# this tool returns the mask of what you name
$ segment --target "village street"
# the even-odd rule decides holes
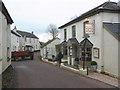
[[[74,73],[60,68],[43,62],[38,59],[38,57],[39,53],[35,53],[35,57],[34,60],[29,60],[14,62],[12,62],[13,68],[14,66],[15,74],[13,83],[13,87],[11,88],[112,88],[112,86],[110,86],[104,83],[84,77]]]

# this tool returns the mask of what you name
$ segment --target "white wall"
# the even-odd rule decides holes
[[[33,51],[37,51],[41,49],[40,48],[39,39],[35,38],[32,38],[26,37],[25,45],[29,45],[33,46]]]
[[[118,56],[118,42],[119,44],[120,46],[120,41],[119,43],[118,41],[114,36],[113,38],[113,34],[112,36],[108,31],[104,29],[104,68],[105,72],[110,73],[110,74],[118,76],[118,59],[119,61]]]
[[[19,46],[20,42],[19,44],[20,37],[12,33],[11,34],[11,52],[18,51],[19,51],[20,47]]]
[[[11,64],[11,60],[9,61],[7,61],[7,57],[11,58],[11,50],[10,52],[11,48],[11,35],[10,26],[11,25],[7,24],[7,20],[5,16],[2,14],[2,27],[1,25],[2,29],[2,71],[3,71]],[[9,48],[9,51],[7,51],[7,48]],[[7,56],[7,54],[8,54],[8,55]]]
[[[40,50],[40,48],[39,39],[35,38],[33,40],[34,51],[36,51]]]
[[[95,34],[91,34],[90,37],[91,38],[87,38],[94,44],[93,49],[95,47],[100,48],[100,52],[101,50],[101,37],[102,25],[102,21],[101,17],[102,19],[102,14],[97,14],[99,15],[90,16],[92,17],[86,18],[90,21],[89,22],[93,23],[94,19],[95,21],[95,25],[96,23],[95,28]],[[79,43],[84,39],[83,36],[83,32],[84,28],[83,27],[83,23],[87,20],[85,19],[83,20],[82,20],[78,22],[73,24],[66,27],[61,30],[61,35],[60,33],[61,37],[61,43],[64,39],[64,29],[67,29],[67,40],[72,37],[72,26],[75,25],[76,25],[76,39],[77,39]],[[100,53],[100,58],[98,59],[97,59],[92,56],[92,60],[96,61],[97,62],[99,66],[98,65],[98,70],[102,69],[101,68],[101,52]]]
[[[0,11],[0,75],[2,72],[2,60],[1,62],[2,58],[2,13]]]
[[[48,53],[48,58],[52,59],[52,55],[56,55],[55,56],[57,55],[56,50],[56,45],[60,44],[60,39],[56,39],[50,43],[46,46],[41,49],[41,54],[43,57],[44,59],[46,55],[46,49],[49,49],[50,51],[50,53]]]
[[[119,14],[117,13],[105,13],[104,11],[103,15],[102,22],[109,22],[118,23],[119,22],[120,23],[118,15],[120,15],[120,12]]]
[[[117,69],[114,72],[113,70],[118,67],[115,67],[119,65],[117,65],[117,61],[116,60],[114,64],[116,64],[116,65],[114,65],[113,67],[109,68],[111,66],[107,66],[111,64],[105,65],[110,62],[104,60],[107,60],[105,59],[110,60],[108,59],[109,55],[109,54],[106,53],[109,52],[104,45],[104,40],[106,40],[107,39],[107,35],[104,34],[107,34],[103,32],[103,22],[116,23],[120,22],[119,20],[118,22],[118,13],[100,13],[98,14],[97,14],[88,18],[86,18],[92,23],[95,19],[95,34],[90,34],[90,37],[88,38],[93,44],[93,48],[95,48],[95,47],[100,49],[100,57],[98,59],[93,57],[93,54],[92,56],[92,60],[96,61],[98,64],[98,71],[101,71],[101,66],[106,65],[106,66],[105,70],[109,72],[116,74],[117,70]],[[67,29],[67,40],[72,37],[72,26],[75,25],[76,25],[76,37],[79,43],[80,42],[83,40],[83,22],[87,19],[85,19],[83,20],[82,20],[78,22],[63,28],[60,31],[60,38],[62,43],[64,40],[64,29]],[[113,57],[114,59],[119,60],[114,57],[119,57],[116,55],[117,56]],[[114,46],[118,47],[116,43]],[[107,70],[111,69],[112,71],[109,71]],[[109,38],[110,35],[108,35],[108,39]],[[114,39],[113,42],[116,42]],[[117,49],[116,47],[115,51],[118,52],[116,51]],[[106,37],[102,37],[105,35]],[[111,62],[109,63],[112,63],[112,59]],[[105,49],[106,51],[103,50]],[[111,37],[113,37],[112,35]]]

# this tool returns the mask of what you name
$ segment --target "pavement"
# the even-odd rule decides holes
[[[90,72],[89,75],[85,75],[85,76],[93,79],[96,80],[100,81],[113,86],[118,87],[119,87],[118,80],[118,78],[117,78],[103,74],[96,72]],[[66,69],[68,69],[72,71],[80,74],[80,71],[77,69],[67,66],[66,66],[62,64],[61,66],[65,68]],[[51,62],[47,60],[42,60],[48,63],[54,64],[55,66],[54,62]]]
[[[103,82],[114,86],[118,87],[118,79],[117,78],[106,75],[100,73],[94,72],[90,73],[89,74],[87,77],[89,77]]]
[[[61,68],[57,66],[53,65],[43,62],[40,60],[38,58],[37,54],[34,55],[36,55],[34,59],[35,60],[21,60],[23,61],[12,62],[12,64],[14,68],[15,73],[12,88],[115,88],[115,87],[105,83],[89,78],[72,72]]]

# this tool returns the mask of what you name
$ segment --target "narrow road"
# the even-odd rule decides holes
[[[43,62],[38,59],[38,57],[39,53],[35,53],[35,57],[34,59],[36,60],[23,60],[25,61],[12,62],[13,67],[14,67],[15,73],[13,85],[12,89],[13,88],[113,88],[113,87],[104,83],[88,78],[79,75],[66,70],[60,68]]]

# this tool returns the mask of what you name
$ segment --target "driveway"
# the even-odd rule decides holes
[[[109,85],[92,79],[82,76],[79,75],[74,73],[60,68],[52,65],[50,64],[45,63],[39,60],[38,57],[39,53],[35,53],[35,57],[34,60],[25,60],[16,62],[12,62],[13,68],[14,66],[15,73],[13,85],[12,89],[13,88],[113,88],[113,87]]]

